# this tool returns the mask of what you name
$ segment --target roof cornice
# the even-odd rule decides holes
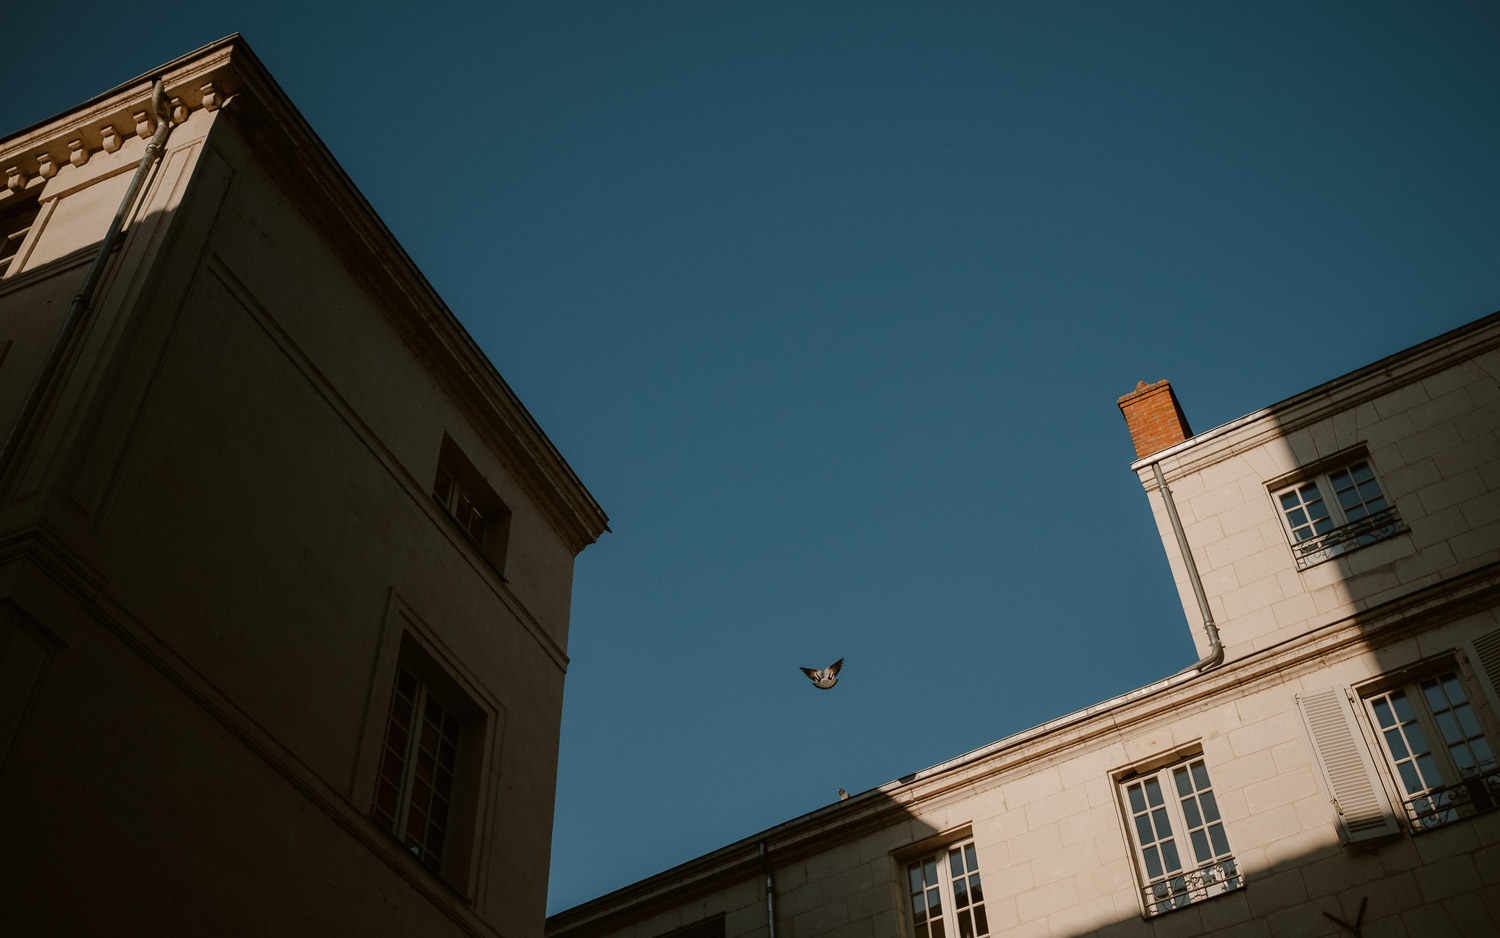
[[[1278,437],[1286,435],[1348,409],[1500,347],[1500,312],[1496,312],[1222,425],[1203,432],[1130,464],[1136,473],[1160,461],[1168,477],[1185,472],[1196,471]]]
[[[125,134],[151,134],[148,102],[153,81],[162,78],[177,122],[201,107],[212,111],[234,102],[224,113],[261,146],[257,153],[282,168],[281,180],[301,199],[308,218],[337,234],[331,240],[358,270],[405,337],[467,414],[570,550],[577,553],[609,529],[607,516],[526,408],[444,302],[246,42],[238,33],[203,47],[52,118],[37,123],[0,141],[0,204],[45,183],[65,161],[83,165],[94,151],[116,149]]]

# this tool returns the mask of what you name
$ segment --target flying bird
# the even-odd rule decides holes
[[[830,689],[837,683],[839,672],[845,659],[841,658],[823,670],[818,670],[807,668],[799,669],[820,689]]]

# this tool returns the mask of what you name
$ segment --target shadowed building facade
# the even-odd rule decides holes
[[[475,935],[542,936],[574,556],[608,528],[599,506],[241,39],[233,36],[0,141],[0,413],[10,432],[0,458],[0,899],[7,934]]]
[[[1366,937],[1500,934],[1500,697],[1500,314],[1495,314],[1217,428],[1194,435],[1168,383],[1143,384],[1119,401],[1135,444],[1139,475],[1201,659],[1183,672],[846,799],[549,918],[547,938],[978,938],[986,936],[1362,935]]]

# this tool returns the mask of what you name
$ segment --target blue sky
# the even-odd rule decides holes
[[[12,91],[0,101],[0,129],[23,127],[234,30],[247,39],[609,513],[614,531],[581,555],[577,568],[549,909],[557,911],[822,805],[1172,673],[1196,658],[1114,401],[1141,380],[1171,379],[1196,430],[1212,427],[1500,308],[1500,8],[1488,3],[763,3],[203,5],[126,18],[119,5],[32,18],[0,39]],[[848,659],[837,689],[817,692],[796,669]]]

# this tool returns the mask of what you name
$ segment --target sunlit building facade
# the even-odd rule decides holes
[[[0,929],[8,935],[456,935],[542,938],[574,556],[607,529],[601,509],[243,41],[232,36],[0,141],[0,415],[9,430],[0,457]]]
[[[549,918],[547,938],[980,938],[984,936],[1500,935],[1500,698],[1500,314],[1495,314],[1220,427],[1194,435],[1168,383],[1143,384],[1119,401],[1136,448],[1136,463],[1201,659],[1183,672],[821,809]]]

